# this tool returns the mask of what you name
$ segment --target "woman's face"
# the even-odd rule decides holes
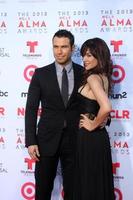
[[[83,57],[83,63],[86,70],[88,70],[92,69],[96,67],[98,63],[98,60],[90,53],[89,48],[86,52],[86,53]]]

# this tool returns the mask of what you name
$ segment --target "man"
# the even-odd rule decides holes
[[[26,106],[25,121],[26,147],[28,147],[28,151],[31,158],[36,160],[35,173],[35,182],[36,186],[35,191],[35,200],[50,200],[57,169],[58,162],[60,158],[62,172],[64,193],[64,200],[72,200],[73,184],[73,169],[76,140],[76,131],[78,127],[78,123],[79,117],[77,110],[78,105],[77,98],[77,94],[83,70],[81,66],[72,62],[71,57],[74,50],[74,37],[70,31],[64,30],[58,30],[54,35],[52,40],[53,48],[53,53],[56,61],[52,63],[47,66],[40,68],[36,69],[31,81],[29,88],[27,102]],[[38,107],[41,102],[41,115],[37,126],[37,117]],[[62,70],[66,68],[66,71]]]

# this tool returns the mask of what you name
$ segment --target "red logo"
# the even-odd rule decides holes
[[[1,135],[0,139],[0,143],[3,143],[4,145],[5,141],[4,143],[4,139]]]
[[[29,82],[30,82],[35,70],[35,69],[38,67],[34,65],[30,65],[26,67],[24,71],[24,78]]]
[[[22,137],[18,137],[17,141],[15,142],[18,144],[22,144],[23,142],[21,138]]]
[[[81,21],[80,19],[76,20],[66,19],[68,20],[63,20],[65,21],[61,20],[59,23],[59,27],[83,27],[83,28],[88,26],[87,21],[85,20]]]
[[[21,108],[17,108],[17,115],[20,116],[24,116],[25,114],[25,108],[23,107]]]
[[[35,196],[35,184],[31,182],[28,182],[24,184],[21,189],[22,196],[27,200],[33,200]]]
[[[119,168],[120,168],[120,163],[116,162],[118,163],[114,163],[112,164],[113,166],[113,174],[116,174],[116,169]]]
[[[17,109],[17,115],[20,116],[24,117],[25,115],[25,108],[23,107],[20,108],[19,106]],[[39,108],[37,114],[39,117],[41,114],[42,110],[43,109]]]
[[[122,200],[123,199],[121,191],[117,188],[114,188],[115,198],[115,200]]]
[[[27,46],[29,46],[29,51],[30,53],[34,53],[35,51],[35,46],[38,46],[38,42],[37,41],[31,42],[32,41],[27,41]]]
[[[111,118],[114,119],[130,119],[130,114],[129,110],[112,110],[110,114],[111,114]]]
[[[5,108],[4,107],[0,107],[0,116],[4,116],[5,114]]]
[[[6,28],[6,24],[5,21],[1,21],[3,22],[0,22],[0,28]]]
[[[124,44],[123,43],[123,41],[122,40],[116,41],[113,40],[109,43],[114,46],[114,52],[119,52],[119,49],[120,45]]]
[[[26,164],[27,162],[27,166],[28,170],[32,170],[33,168],[33,163],[37,162],[33,159],[27,158],[26,157],[24,161],[25,161]]]
[[[128,149],[129,147],[127,142],[125,141],[113,141],[113,146],[112,144],[113,148],[115,148]]]
[[[115,26],[121,27],[119,26],[131,26],[132,24],[132,23],[131,19],[118,19],[112,18],[114,19],[109,18],[107,19],[103,19],[102,24],[100,25],[105,26],[107,27],[108,26],[114,27]]]
[[[122,80],[123,82],[123,80],[125,77],[125,71],[123,67],[118,65],[114,65],[113,68],[112,81],[115,83],[120,83]]]
[[[46,27],[46,25],[45,21],[41,21],[37,20],[39,21],[29,20],[22,20],[24,21],[20,21],[18,25],[19,28],[36,28],[36,27],[38,28],[41,27],[39,28]]]

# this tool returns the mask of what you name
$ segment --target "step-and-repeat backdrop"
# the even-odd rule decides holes
[[[33,200],[35,192],[34,171],[35,162],[29,158],[24,142],[25,135],[24,126],[25,106],[28,87],[35,68],[41,67],[53,61],[52,46],[51,40],[54,33],[59,29],[69,29],[75,36],[76,47],[73,56],[74,61],[81,63],[80,53],[79,52],[81,44],[87,39],[93,37],[101,37],[106,41],[110,49],[114,65],[112,78],[115,84],[114,92],[110,97],[113,107],[111,114],[112,118],[112,123],[108,130],[110,137],[113,161],[113,169],[116,200],[133,200],[133,194],[132,184],[133,176],[133,118],[132,114],[133,110],[133,35],[133,5],[132,0],[113,0],[111,1],[87,0],[0,0],[0,200]],[[59,166],[52,196],[52,200],[63,200],[61,171]]]

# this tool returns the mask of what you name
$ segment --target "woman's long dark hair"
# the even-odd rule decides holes
[[[111,77],[112,73],[112,69],[113,63],[112,63],[110,51],[105,41],[99,38],[92,38],[94,39],[89,39],[87,40],[82,44],[80,52],[83,58],[86,53],[88,49],[92,55],[97,59],[98,63],[96,67],[92,69],[88,70],[85,70],[84,73],[83,80],[83,84],[86,84],[88,76],[92,74],[102,74],[106,76],[108,80],[109,85],[108,90],[109,93],[111,93],[112,87],[112,81]]]

